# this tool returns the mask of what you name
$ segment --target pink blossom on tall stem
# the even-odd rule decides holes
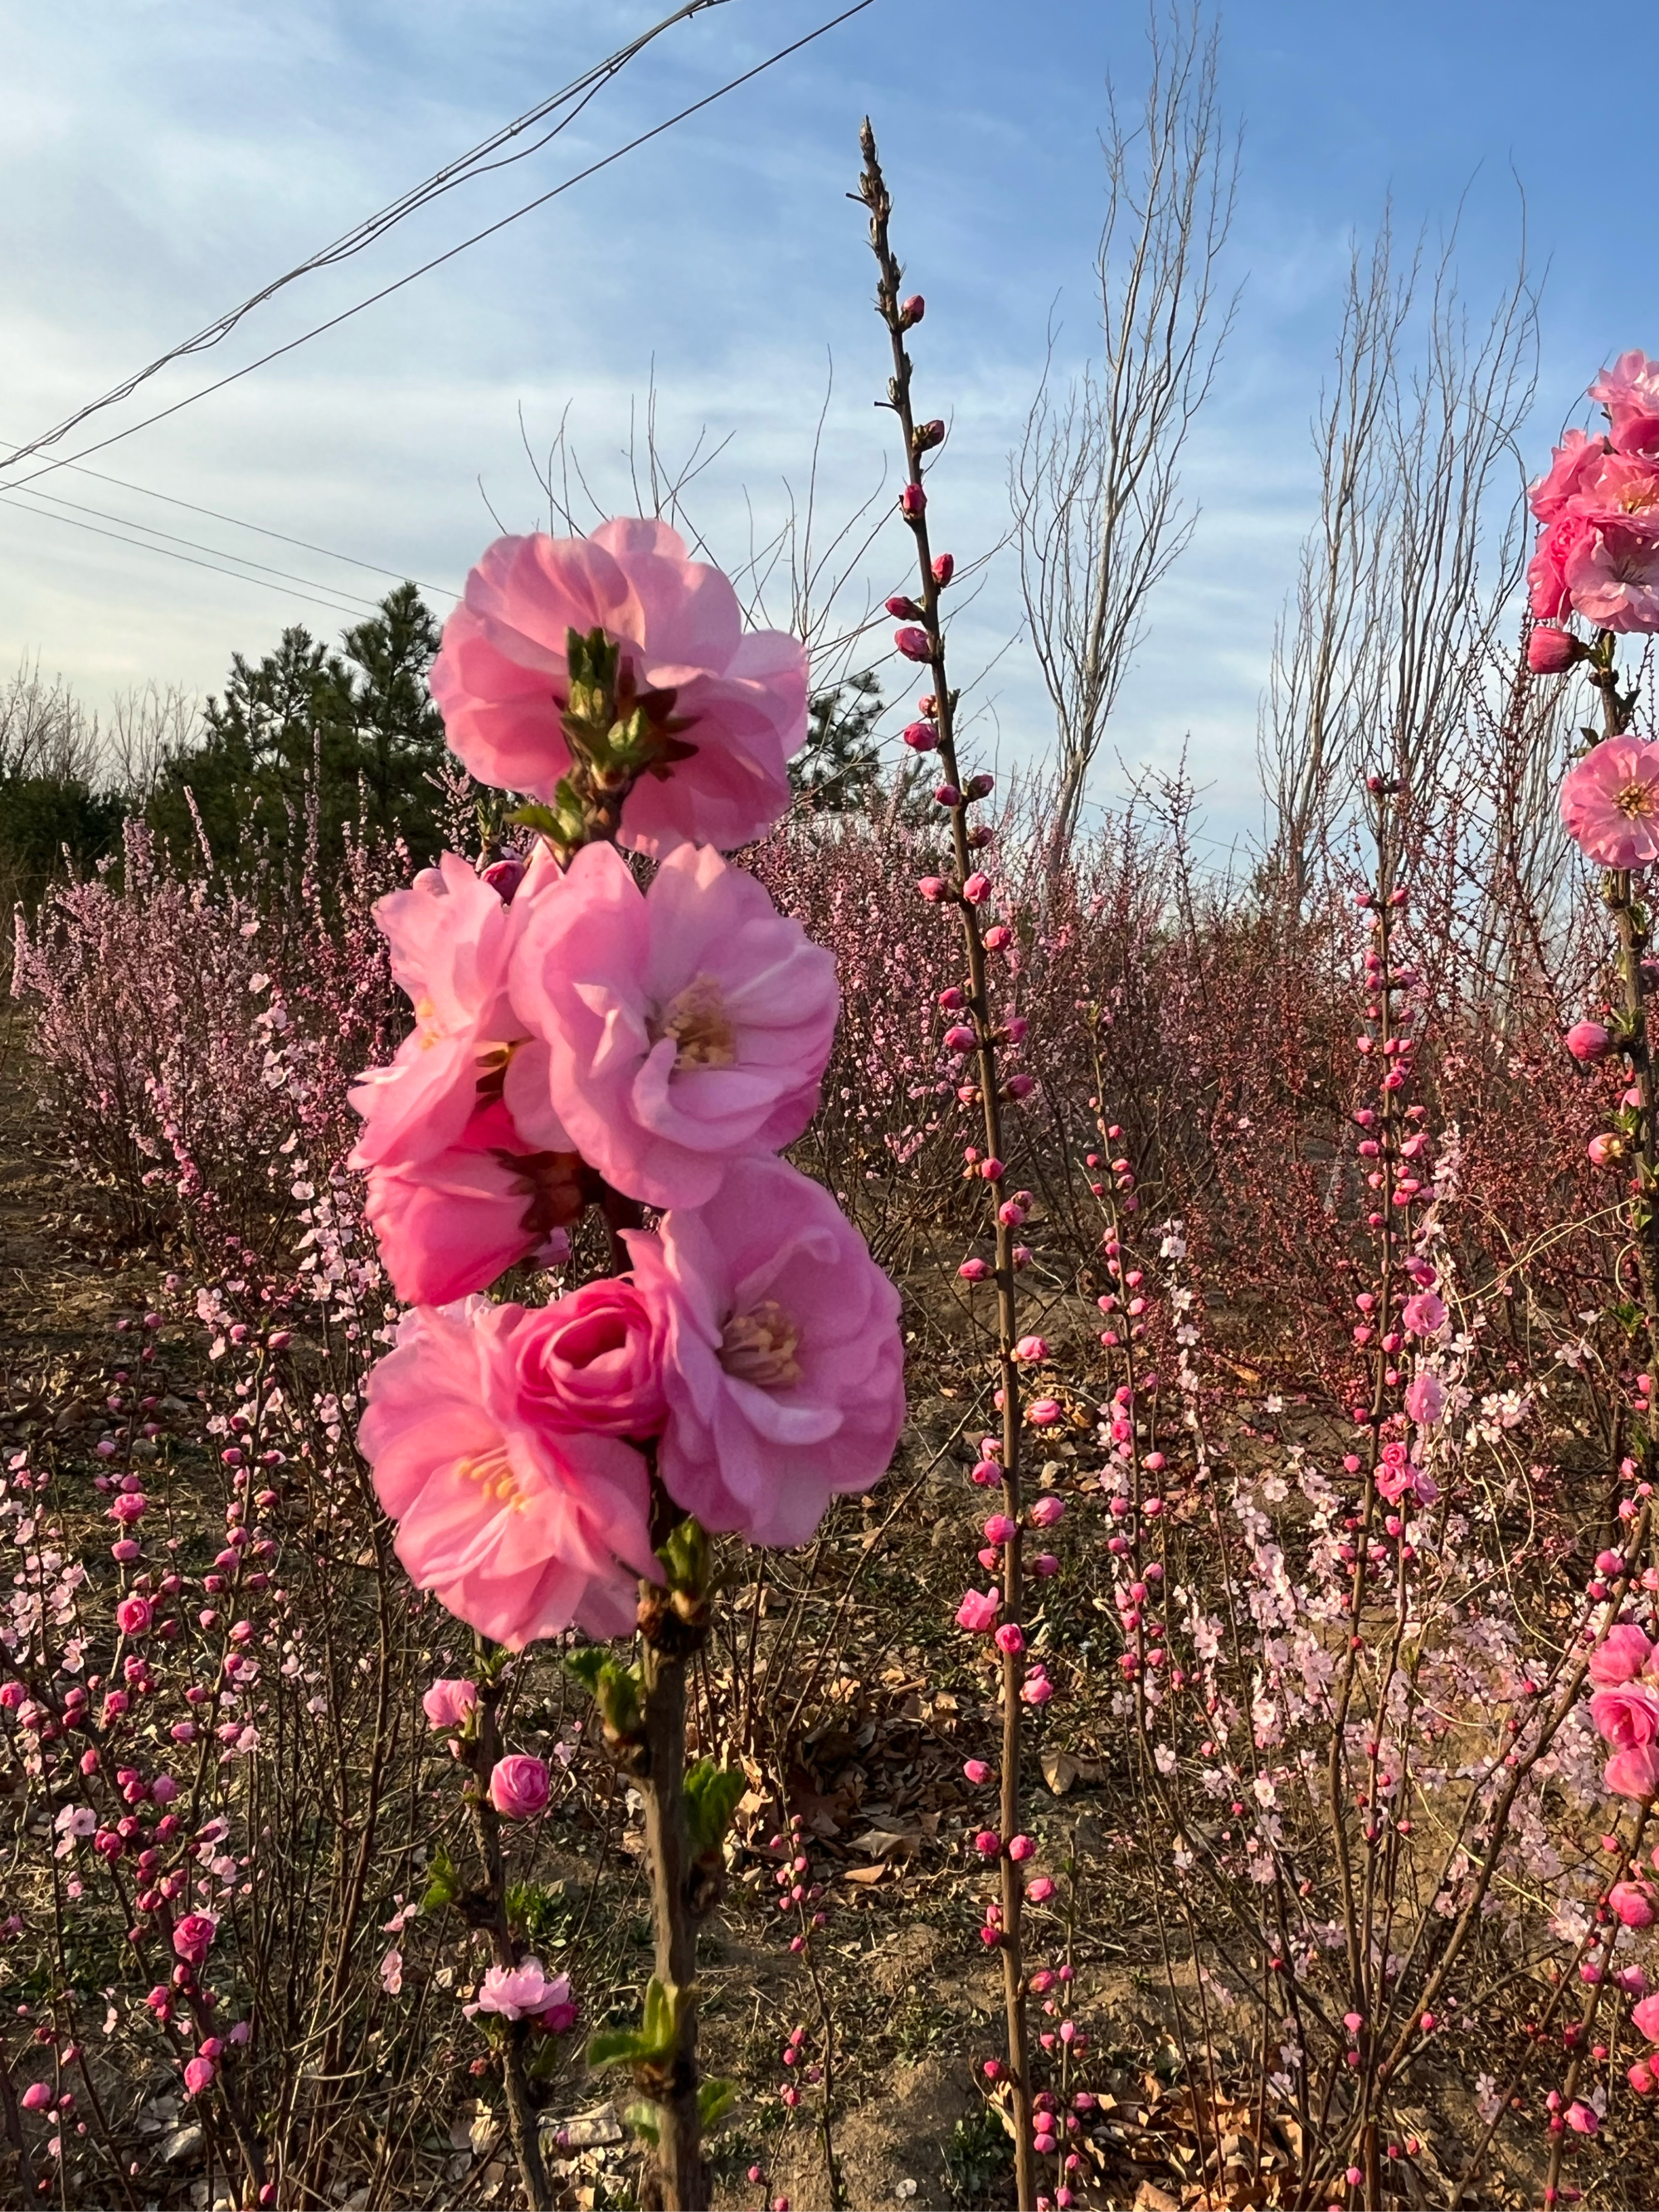
[[[757,1156],[732,1164],[716,1200],[702,1207],[670,1209],[657,1232],[625,1231],[637,1283],[668,1316],[665,1387],[669,1412],[657,1459],[662,1482],[674,1501],[713,1531],[741,1530],[751,1542],[788,1547],[807,1540],[835,1493],[867,1490],[885,1473],[905,1413],[898,1294],[827,1192],[781,1161]]]
[[[511,2022],[535,2016],[554,2008],[563,2008],[569,2004],[570,1984],[567,1975],[548,1979],[539,1960],[530,1955],[514,1967],[492,1966],[484,1974],[474,2004],[467,2009],[493,2014]]]
[[[477,1707],[477,1692],[476,1682],[460,1678],[435,1678],[422,1696],[422,1707],[430,1727],[435,1730],[461,1728]]]
[[[1605,738],[1571,768],[1561,787],[1560,809],[1564,825],[1588,858],[1604,866],[1621,870],[1645,866],[1659,855],[1659,745],[1628,734]]]
[[[1616,1623],[1587,1662],[1590,1680],[1599,1687],[1608,1688],[1628,1682],[1642,1674],[1655,1649],[1643,1631],[1632,1622]]]
[[[174,1923],[173,1939],[173,1951],[180,1960],[198,1967],[204,1962],[217,1933],[217,1917],[208,1912],[192,1912],[184,1916]]]
[[[642,1457],[613,1437],[549,1428],[543,1403],[526,1394],[513,1339],[526,1318],[524,1309],[471,1301],[446,1309],[417,1309],[400,1323],[396,1347],[372,1370],[358,1437],[383,1508],[398,1523],[395,1549],[414,1581],[478,1632],[514,1650],[577,1624],[596,1637],[622,1634],[634,1623],[634,1575],[656,1572],[647,1527],[647,1477]]]
[[[514,1012],[506,991],[512,949],[544,891],[556,896],[562,886],[544,848],[510,905],[453,853],[418,876],[410,888],[380,899],[374,915],[389,945],[393,977],[415,1006],[416,1026],[389,1066],[368,1070],[349,1096],[365,1124],[349,1164],[359,1168],[425,1161],[461,1143],[487,1083],[499,1079],[514,1044],[527,1036],[527,1027]],[[550,1151],[570,1149],[562,1135],[544,1141]]]
[[[514,959],[513,1001],[537,1039],[515,1054],[506,1079],[506,1103],[528,1138],[551,1145],[562,1131],[615,1188],[652,1206],[696,1205],[713,1196],[732,1158],[792,1142],[812,1116],[840,1004],[831,957],[777,912],[760,884],[709,848],[682,848],[665,860],[643,894],[615,848],[595,843],[575,854],[559,897],[542,907]]]
[[[1582,1064],[1595,1064],[1605,1057],[1611,1048],[1612,1037],[1607,1027],[1600,1022],[1588,1019],[1576,1024],[1566,1032],[1565,1042],[1570,1055]]]
[[[622,650],[619,689],[692,751],[663,773],[641,775],[622,808],[622,842],[659,856],[686,839],[732,849],[759,836],[788,806],[787,758],[805,738],[806,656],[798,640],[774,630],[744,634],[737,593],[720,570],[690,559],[679,536],[663,522],[630,517],[606,522],[585,538],[501,538],[469,573],[464,600],[451,616],[428,679],[454,751],[481,781],[549,801],[573,763],[562,720],[569,702],[568,634],[600,630]]]
[[[1590,1701],[1590,1718],[1598,1733],[1618,1751],[1649,1747],[1659,1741],[1659,1692],[1644,1682],[1626,1680],[1598,1690]]]
[[[596,1279],[543,1309],[527,1310],[512,1338],[511,1351],[522,1404],[532,1418],[538,1414],[550,1426],[622,1437],[648,1437],[660,1431],[667,1414],[663,1372],[667,1322],[665,1310],[626,1275]]]
[[[493,1808],[506,1819],[522,1820],[533,1818],[545,1809],[550,1796],[550,1771],[541,1759],[514,1753],[496,1761],[490,1774],[487,1795]]]
[[[1604,369],[1589,389],[1589,396],[1604,404],[1609,416],[1613,447],[1620,453],[1646,454],[1659,451],[1659,365],[1637,349],[1622,353],[1611,369]]]

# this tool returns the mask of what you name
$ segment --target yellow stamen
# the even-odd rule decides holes
[[[794,1356],[799,1341],[799,1329],[792,1317],[773,1301],[764,1300],[745,1314],[732,1316],[723,1328],[720,1359],[727,1374],[763,1388],[780,1388],[799,1380],[802,1370]]]

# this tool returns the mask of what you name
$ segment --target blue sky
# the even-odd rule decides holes
[[[899,206],[896,233],[929,313],[915,347],[923,406],[954,424],[933,484],[933,516],[963,562],[994,546],[1006,527],[1005,462],[1037,381],[1051,306],[1065,354],[1087,343],[1105,74],[1132,96],[1141,79],[1145,13],[1129,0],[878,0],[860,16],[743,90],[336,332],[91,459],[90,467],[451,587],[501,520],[520,529],[544,519],[519,428],[545,447],[563,421],[605,504],[626,507],[629,421],[654,375],[662,444],[683,453],[703,428],[726,443],[696,488],[692,511],[715,550],[738,562],[803,484],[833,356],[817,496],[823,521],[849,514],[890,465],[883,417],[868,403],[885,374],[859,211],[848,204],[860,114],[873,114]],[[1246,134],[1229,276],[1245,286],[1237,326],[1185,472],[1202,513],[1192,548],[1163,589],[1112,739],[1123,763],[1172,763],[1186,733],[1216,840],[1255,828],[1255,702],[1315,484],[1306,428],[1332,351],[1350,234],[1370,231],[1390,191],[1401,228],[1439,234],[1463,200],[1459,258],[1471,300],[1489,298],[1514,264],[1523,185],[1532,262],[1547,270],[1536,457],[1606,356],[1659,337],[1642,319],[1655,276],[1650,226],[1607,221],[1607,164],[1562,159],[1555,120],[1561,73],[1578,67],[1543,0],[1396,0],[1365,11],[1301,0],[1240,0],[1223,11],[1223,100]],[[0,238],[0,438],[31,437],[648,25],[664,0],[355,0],[258,8],[238,0],[62,0],[52,9],[4,0],[0,176],[9,218]],[[0,669],[36,652],[94,704],[147,678],[215,687],[233,650],[263,651],[288,620],[332,635],[383,580],[82,475],[59,471],[39,489],[295,573],[304,585],[228,579],[0,504]],[[835,12],[830,0],[732,0],[660,40],[553,146],[413,219],[357,260],[291,289],[213,355],[175,368],[97,422],[101,437],[315,323],[653,123]],[[1043,750],[1049,715],[1022,641],[1012,562],[1003,553],[959,619],[962,668],[979,669],[980,741],[1008,762]],[[884,538],[866,566],[872,586],[897,581],[905,548]],[[1124,772],[1105,760],[1095,796],[1109,803]]]

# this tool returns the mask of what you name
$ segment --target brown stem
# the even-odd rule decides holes
[[[1023,1942],[1024,1877],[1005,1847],[1019,1828],[1023,1655],[1017,1651],[1000,1655],[1003,1731],[1000,1822],[1005,1849],[1001,1862],[1000,1936],[1018,2197],[1021,2212],[1030,2212],[1036,2194]],[[1023,1569],[1020,1522],[1020,1400],[1012,1229],[998,1218],[995,1228],[999,1376],[1002,1401],[1002,1486],[1004,1511],[1017,1530],[1004,1553],[1003,1624],[1023,1621]],[[878,310],[890,333],[893,366],[887,399],[901,426],[908,485],[922,494],[922,475],[900,295],[902,272],[888,237],[891,204],[867,117],[860,132],[864,166],[856,196],[869,211],[871,243],[878,267]],[[959,893],[975,866],[965,798],[949,811],[986,1142],[988,1158],[1004,1159],[997,1033],[988,999],[985,951],[976,908]],[[929,639],[939,758],[951,785],[963,789],[954,738],[955,700],[948,679],[924,495],[907,519],[915,543],[922,623]],[[991,1184],[994,1202],[1001,1187]]]
[[[700,2120],[696,1974],[697,1929],[696,1871],[690,1856],[684,1795],[687,1648],[672,1632],[675,1616],[661,1612],[661,1593],[654,1585],[642,1584],[642,1610],[660,1624],[641,1638],[645,1759],[637,1782],[643,1796],[646,1852],[651,1879],[655,1978],[679,2004],[679,2030],[668,2064],[641,2082],[657,2112],[656,2203],[661,2212],[701,2212],[710,2202]]]
[[[478,1788],[470,1802],[475,1835],[484,1872],[484,1890],[489,1916],[485,1923],[495,1965],[511,1971],[519,1961],[507,1917],[506,1872],[499,1818],[485,1791],[501,1746],[496,1718],[502,1686],[487,1666],[481,1665],[478,1698],[478,1735],[471,1761]],[[503,2078],[510,2139],[520,2172],[527,2212],[539,2212],[552,2202],[540,2148],[538,2124],[526,2063],[528,2027],[524,2021],[506,2025],[503,2054]]]

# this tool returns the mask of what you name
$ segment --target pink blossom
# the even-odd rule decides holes
[[[697,1205],[714,1195],[727,1160],[752,1150],[779,1148],[800,1134],[813,1112],[839,1010],[833,957],[777,911],[759,883],[706,848],[684,847],[667,859],[644,894],[615,848],[596,843],[576,854],[559,896],[539,907],[512,965],[513,1000],[537,1040],[514,1055],[506,1078],[506,1103],[529,1140],[554,1146],[562,1131],[614,1188],[653,1206]]]
[[[1568,2107],[1565,2115],[1566,2124],[1575,2131],[1586,2136],[1595,2136],[1599,2130],[1601,2123],[1598,2116],[1593,2108],[1581,2100],[1575,2100]]]
[[[1590,1699],[1590,1718],[1598,1733],[1619,1752],[1659,1743],[1659,1695],[1649,1685],[1627,1680],[1599,1690]]]
[[[498,1080],[514,1045],[527,1035],[528,1025],[514,1014],[506,991],[511,951],[544,893],[556,896],[563,886],[544,848],[510,906],[459,856],[446,853],[437,866],[422,871],[409,889],[391,894],[374,906],[375,921],[388,940],[393,977],[413,1003],[416,1025],[388,1066],[367,1072],[349,1096],[365,1124],[349,1163],[359,1168],[428,1161],[461,1143],[480,1100],[480,1085]],[[570,1150],[562,1133],[547,1149]]]
[[[1425,1368],[1416,1374],[1403,1395],[1406,1410],[1412,1419],[1422,1426],[1431,1426],[1441,1419],[1445,1410],[1446,1396],[1440,1377]]]
[[[398,1297],[405,1304],[443,1304],[488,1287],[511,1265],[539,1255],[546,1264],[560,1264],[569,1250],[566,1226],[579,1218],[585,1203],[582,1162],[573,1150],[536,1151],[524,1143],[501,1102],[491,1098],[471,1114],[457,1143],[424,1158],[373,1164],[368,1172],[366,1211]]]
[[[26,2110],[37,2111],[47,2109],[52,2101],[52,2090],[46,2081],[37,2081],[30,2084],[21,2094],[20,2102]]]
[[[1561,790],[1560,810],[1565,826],[1589,859],[1609,868],[1644,866],[1659,854],[1659,746],[1631,735],[1604,738],[1568,771]]]
[[[1608,1893],[1608,1905],[1622,1925],[1639,1929],[1651,1926],[1656,1917],[1652,1886],[1644,1881],[1621,1881],[1613,1885]]]
[[[1632,2016],[1633,2023],[1638,2033],[1650,2043],[1659,2043],[1659,1992],[1644,1997],[1633,2007]]]
[[[384,1510],[398,1523],[395,1549],[414,1581],[471,1626],[514,1650],[577,1623],[594,1636],[621,1634],[632,1624],[635,1605],[629,1570],[649,1576],[656,1570],[647,1524],[647,1472],[640,1455],[615,1437],[550,1429],[541,1403],[526,1398],[513,1338],[526,1318],[523,1308],[472,1300],[445,1309],[420,1309],[403,1318],[395,1347],[371,1372],[359,1438]]]
[[[1600,1688],[1610,1688],[1629,1682],[1644,1672],[1654,1648],[1642,1630],[1632,1622],[1616,1623],[1587,1662],[1589,1678]]]
[[[1583,492],[1587,481],[1591,481],[1610,448],[1607,439],[1572,428],[1565,434],[1561,445],[1553,449],[1551,470],[1528,489],[1532,514],[1543,524],[1557,521]]]
[[[513,1969],[495,1966],[486,1971],[477,1996],[477,2009],[514,2021],[569,2002],[569,1978],[562,1975],[549,1981],[538,1959],[531,1955]]]
[[[964,1594],[955,1616],[957,1625],[970,1633],[985,1633],[994,1626],[1000,1605],[1000,1593],[994,1590],[981,1593],[971,1589]]]
[[[525,1755],[509,1755],[497,1761],[491,1771],[488,1791],[490,1803],[502,1817],[517,1820],[533,1818],[546,1808],[550,1793],[549,1770],[542,1759]]]
[[[1635,349],[1620,355],[1612,369],[1604,369],[1589,389],[1589,396],[1604,404],[1609,416],[1612,441],[1615,450],[1624,453],[1650,453],[1659,448],[1659,365]]]
[[[1617,1752],[1606,1764],[1603,1774],[1604,1785],[1613,1794],[1644,1802],[1659,1793],[1659,1747],[1650,1743]]]
[[[641,1438],[658,1433],[667,1416],[663,1379],[666,1317],[628,1275],[596,1279],[543,1309],[528,1310],[511,1339],[511,1352],[524,1407],[551,1426]]]
[[[1025,1418],[1030,1425],[1040,1427],[1050,1426],[1060,1420],[1063,1415],[1063,1408],[1059,1401],[1051,1397],[1040,1397],[1032,1401],[1026,1408]]]
[[[1063,1517],[1066,1510],[1065,1498],[1053,1493],[1047,1493],[1035,1499],[1030,1510],[1030,1518],[1034,1526],[1045,1529],[1055,1526]]]
[[[1565,1041],[1569,1054],[1582,1063],[1592,1064],[1602,1059],[1610,1048],[1612,1041],[1610,1033],[1602,1023],[1587,1019],[1573,1025],[1566,1033]]]
[[[142,1635],[149,1630],[152,1623],[154,1609],[150,1601],[142,1595],[133,1595],[120,1601],[114,1608],[117,1625],[124,1634],[132,1636]]]
[[[504,538],[489,547],[468,577],[464,602],[451,616],[428,679],[453,749],[481,781],[549,801],[573,763],[562,720],[568,703],[568,633],[601,629],[622,651],[618,684],[642,703],[644,721],[695,750],[658,772],[641,776],[623,807],[622,842],[659,856],[685,839],[731,849],[758,837],[788,806],[787,758],[805,738],[806,656],[798,641],[775,630],[744,634],[738,596],[720,570],[688,559],[684,541],[664,522],[630,518],[606,522],[585,538]]]
[[[476,1708],[477,1693],[476,1682],[460,1678],[437,1678],[429,1686],[422,1697],[422,1710],[432,1729],[459,1729]]]
[[[202,1912],[191,1912],[175,1922],[173,1935],[173,1949],[179,1959],[195,1966],[204,1964],[216,1935],[217,1922],[216,1915]]]
[[[1025,1649],[1025,1641],[1023,1628],[1018,1622],[1006,1622],[996,1630],[994,1640],[1000,1650],[1008,1656],[1017,1656]]]
[[[1573,610],[1585,619],[1613,631],[1645,633],[1659,629],[1659,517],[1651,512],[1604,517],[1588,522],[1565,554],[1562,569]]]
[[[1402,1325],[1408,1333],[1424,1338],[1435,1336],[1446,1325],[1447,1310],[1442,1299],[1432,1291],[1419,1291],[1406,1301],[1401,1312]]]
[[[1018,1340],[1014,1349],[1014,1358],[1022,1362],[1039,1363],[1046,1361],[1050,1357],[1046,1340],[1037,1335],[1027,1335]]]
[[[667,1423],[659,1449],[659,1471],[671,1498],[714,1531],[742,1530],[755,1543],[786,1547],[806,1540],[834,1493],[866,1490],[884,1475],[905,1414],[898,1295],[832,1197],[781,1160],[756,1157],[733,1163],[714,1203],[667,1212],[657,1232],[624,1232],[641,1288],[667,1316]]]
[[[216,2075],[217,2069],[215,2060],[198,2056],[188,2061],[184,2069],[184,2081],[187,2094],[192,2096],[201,2094],[210,2087]]]
[[[1543,675],[1559,674],[1574,665],[1581,652],[1578,643],[1568,631],[1552,624],[1540,623],[1533,628],[1527,642],[1527,665],[1533,673]]]

